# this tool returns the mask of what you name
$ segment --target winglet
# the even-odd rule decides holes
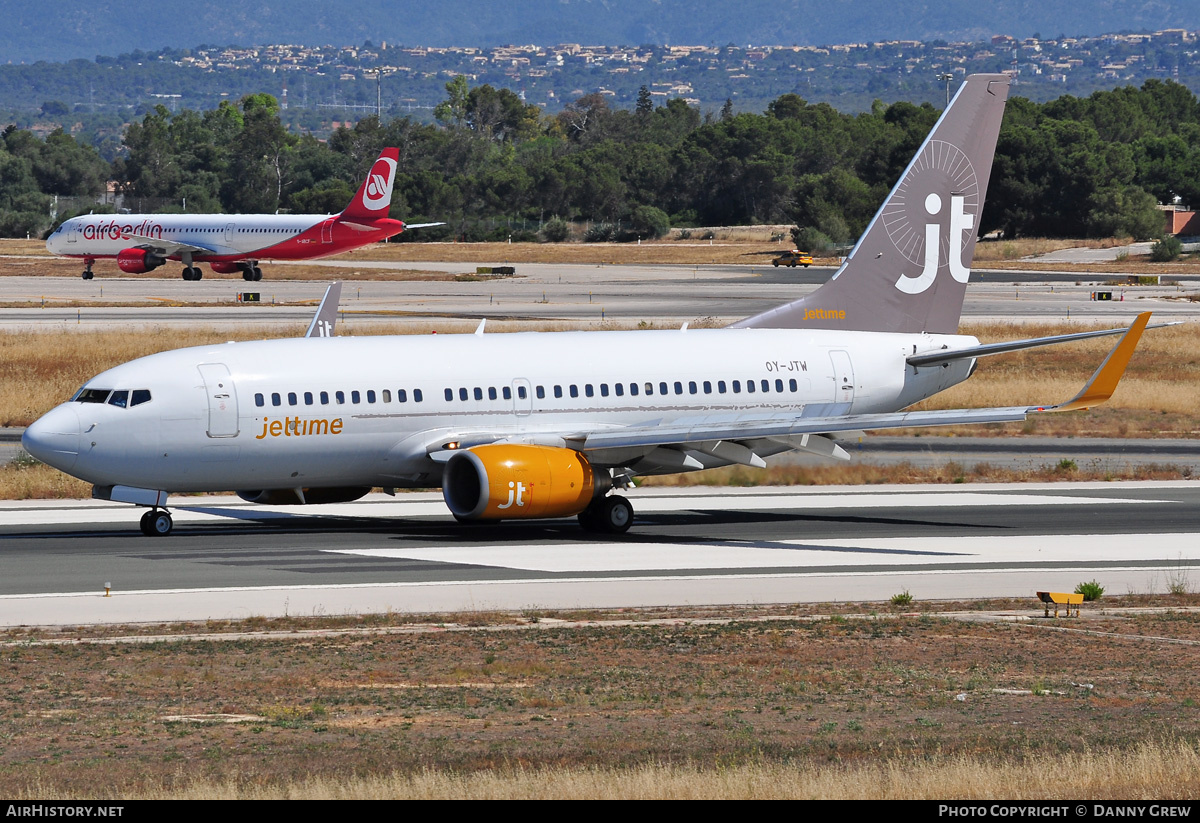
[[[1077,395],[1069,401],[1052,407],[1035,409],[1042,412],[1059,412],[1086,409],[1102,404],[1112,396],[1148,323],[1151,313],[1145,312],[1139,315]]]
[[[314,317],[303,337],[334,337],[334,327],[340,299],[341,283],[336,281],[328,287]]]

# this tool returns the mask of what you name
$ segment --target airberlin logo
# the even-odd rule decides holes
[[[392,189],[392,183],[397,162],[389,158],[379,158],[370,171],[363,193],[363,202],[366,207],[373,210],[377,210],[389,206]]]
[[[162,239],[162,225],[148,220],[144,220],[138,224],[121,224],[114,221],[96,224],[87,224],[82,227],[81,232],[85,240],[98,240],[109,239],[113,240],[128,239],[130,235]]]

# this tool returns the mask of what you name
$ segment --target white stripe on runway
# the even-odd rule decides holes
[[[328,553],[370,557],[464,564],[542,572],[583,574],[605,572],[686,571],[709,569],[803,569],[809,567],[923,566],[947,564],[1014,564],[1048,562],[1136,562],[1150,560],[1188,564],[1200,562],[1200,534],[1126,534],[1122,535],[992,536],[969,537],[790,540],[764,546],[757,542],[686,543],[582,543],[539,545],[491,545],[456,547],[332,550]]]

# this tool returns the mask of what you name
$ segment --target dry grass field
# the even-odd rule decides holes
[[[23,798],[241,797],[246,798],[514,797],[763,798],[1192,798],[1200,796],[1200,617],[1195,594],[1108,597],[1085,607],[1084,619],[1044,620],[1033,601],[867,604],[766,609],[456,615],[450,619],[389,617],[263,621],[183,626],[11,631],[0,646],[0,797]],[[1022,622],[980,621],[995,610],[1032,618]]]

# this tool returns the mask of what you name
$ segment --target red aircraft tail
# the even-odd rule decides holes
[[[340,215],[340,219],[374,220],[388,216],[399,155],[398,148],[385,148],[377,159],[351,202]]]

